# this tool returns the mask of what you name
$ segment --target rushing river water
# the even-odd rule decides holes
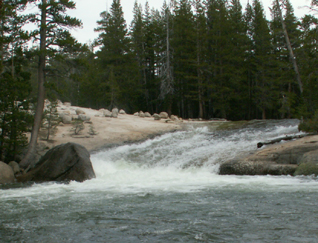
[[[67,184],[59,183],[51,183],[24,185],[19,184],[0,187],[0,242],[117,242],[304,242],[318,242],[318,181],[316,177],[266,176],[221,176],[217,174],[219,164],[242,153],[246,154],[256,150],[257,142],[290,134],[298,133],[296,120],[284,120],[282,121],[258,121],[231,123],[214,122],[189,125],[186,130],[164,135],[141,143],[112,148],[92,154],[91,158],[97,178],[83,183],[71,182]]]

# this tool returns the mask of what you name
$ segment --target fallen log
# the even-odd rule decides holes
[[[299,139],[307,136],[317,135],[316,134],[311,134],[313,133],[309,134],[306,134],[290,136],[287,136],[279,138],[264,142],[261,142],[257,143],[257,148],[260,148],[264,146],[264,145],[268,145],[278,143],[282,141],[287,141],[295,139]]]

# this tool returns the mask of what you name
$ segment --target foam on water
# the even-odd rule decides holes
[[[285,135],[297,133],[297,124],[285,126],[281,125],[266,127],[262,129],[256,129],[251,126],[231,131],[219,131],[209,125],[191,128],[187,130],[163,135],[141,143],[121,146],[109,149],[93,154],[91,158],[97,178],[83,183],[71,182],[67,184],[51,183],[35,184],[27,188],[19,188],[4,190],[0,190],[0,198],[23,198],[47,200],[69,194],[76,193],[101,192],[117,193],[162,192],[190,192],[210,188],[227,188],[231,187],[244,188],[255,190],[277,188],[288,190],[294,190],[310,188],[317,191],[318,185],[316,178],[308,177],[297,177],[282,176],[278,177],[268,176],[222,176],[218,175],[219,164],[232,158],[242,153],[249,153],[255,150],[257,142]]]

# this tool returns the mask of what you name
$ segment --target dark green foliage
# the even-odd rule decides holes
[[[100,33],[99,38],[91,45],[82,45],[72,38],[68,32],[58,26],[78,26],[81,22],[66,15],[65,9],[74,7],[74,1],[64,1],[48,1],[46,7],[48,19],[46,29],[48,36],[46,45],[53,47],[46,49],[45,54],[49,56],[45,70],[45,85],[48,97],[69,101],[73,104],[94,108],[107,108],[120,107],[131,113],[141,110],[157,113],[164,110],[185,118],[193,117],[208,118],[220,117],[235,120],[270,118],[270,119],[304,117],[312,118],[314,113],[318,108],[318,74],[315,68],[318,64],[317,51],[317,27],[318,21],[314,16],[306,15],[300,21],[295,17],[290,0],[279,1],[286,27],[299,68],[304,90],[301,94],[287,47],[276,0],[272,2],[271,19],[267,20],[260,0],[253,0],[243,9],[239,0],[178,0],[165,2],[161,10],[150,9],[147,2],[143,8],[136,0],[133,20],[128,31],[125,21],[120,0],[113,0],[109,11],[102,12],[96,31]],[[16,38],[21,20],[12,17],[16,10],[7,9],[6,16],[2,18],[10,28],[1,31],[11,36],[11,40],[1,37],[0,46],[10,51],[3,54],[1,66],[9,67],[7,61],[16,50],[10,47],[10,43],[24,43],[23,38]],[[30,69],[33,84],[36,72]],[[37,63],[37,58],[33,57],[30,63]],[[39,21],[35,15],[30,20]],[[60,48],[52,48],[58,44]],[[11,1],[4,1],[7,5]],[[317,6],[314,0],[313,7]]]
[[[45,109],[43,113],[43,117],[40,135],[42,138],[48,141],[50,139],[50,135],[51,137],[55,135],[57,131],[57,127],[60,123],[61,122],[61,118],[59,116],[57,109],[57,100],[50,102]]]
[[[100,103],[98,108],[107,106],[110,109],[117,107],[122,107],[129,111],[136,109],[135,102],[138,98],[139,92],[138,81],[138,65],[130,48],[130,41],[128,37],[128,32],[124,18],[120,0],[113,0],[110,12],[101,12],[101,20],[97,22],[99,26],[96,31],[100,32],[98,43],[100,45],[100,49],[97,54],[97,63],[100,69],[98,80],[99,85],[97,86],[104,98]]]
[[[20,153],[22,148],[27,145],[27,139],[25,134],[30,126],[32,121],[32,116],[28,113],[29,105],[28,101],[26,99],[29,94],[31,89],[29,81],[30,77],[29,73],[21,70],[21,66],[15,67],[15,75],[13,78],[11,72],[5,72],[0,75],[1,84],[0,95],[0,160],[7,162],[15,159],[16,155]]]
[[[318,133],[318,120],[317,118],[315,119],[309,119],[300,123],[298,128],[299,128],[300,132],[301,131],[312,133]]]

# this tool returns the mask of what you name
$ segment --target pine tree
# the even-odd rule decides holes
[[[101,48],[97,54],[101,69],[106,71],[102,74],[102,78],[110,94],[109,107],[110,109],[116,106],[121,106],[127,110],[128,112],[134,109],[139,94],[138,77],[138,64],[133,58],[130,45],[130,41],[128,37],[128,32],[121,5],[120,0],[113,0],[111,7],[110,12],[103,11],[101,14],[102,19],[98,23],[99,27],[95,30],[100,32],[98,41]]]
[[[246,31],[247,42],[246,53],[246,73],[245,73],[247,89],[246,90],[248,91],[247,106],[248,106],[247,111],[246,117],[247,119],[251,119],[256,117],[255,113],[254,92],[254,75],[255,71],[253,46],[253,10],[252,6],[248,3],[245,10],[244,17],[243,15]]]
[[[205,15],[206,9],[204,5],[201,0],[195,0],[195,12],[194,19],[195,17],[196,47],[196,61],[195,66],[196,70],[197,86],[196,88],[197,92],[197,97],[199,109],[199,115],[198,113],[199,118],[204,118],[205,114],[204,110],[204,105],[206,89],[207,75],[207,66],[206,62],[207,56],[206,57],[207,49],[207,20]]]
[[[296,50],[296,48],[299,48],[299,42],[300,32],[298,29],[298,22],[294,14],[293,9],[289,1],[287,0],[284,5],[279,6],[276,0],[274,0],[272,10],[271,8],[272,15],[271,28],[275,58],[275,67],[277,71],[276,79],[278,80],[280,88],[280,101],[281,105],[280,109],[281,117],[291,117],[294,112],[295,103],[297,96],[299,88],[296,81],[294,69],[290,56],[288,49]],[[284,24],[282,26],[282,14],[281,6],[285,9]],[[291,45],[289,49],[287,46],[286,37],[286,32],[288,35],[288,41]],[[285,30],[284,32],[283,26],[285,26]],[[297,67],[298,70],[298,64]],[[301,87],[302,90],[302,84]]]
[[[13,1],[3,0],[0,4],[0,78],[1,82],[0,97],[0,160],[7,162],[15,159],[15,157],[26,144],[27,140],[25,133],[28,129],[29,123],[31,120],[27,111],[29,106],[27,98],[30,92],[30,73],[27,69],[28,64],[26,58],[25,44],[29,37],[28,33],[22,29],[29,16],[22,14],[22,11],[25,9],[27,1]]]
[[[173,70],[172,62],[173,56],[172,58],[171,42],[172,20],[171,8],[175,2],[171,1],[168,6],[165,1],[162,8],[163,10],[161,15],[162,21],[161,23],[164,25],[164,31],[165,35],[161,36],[164,38],[160,44],[162,45],[162,49],[160,51],[161,61],[160,59],[161,64],[160,65],[159,76],[161,80],[160,89],[160,98],[165,101],[165,104],[168,114],[172,114],[173,97],[175,85]]]
[[[247,113],[243,111],[248,111],[249,109],[249,88],[246,76],[247,69],[248,65],[246,61],[248,56],[249,39],[247,35],[247,27],[242,11],[242,7],[239,0],[230,0],[229,11],[230,42],[227,48],[231,49],[231,56],[229,60],[230,65],[228,66],[229,70],[229,79],[228,83],[233,91],[230,98],[230,104],[228,112],[230,118],[236,120],[247,119],[248,117]],[[238,113],[237,110],[243,110]]]
[[[146,71],[147,67],[146,58],[146,45],[147,47],[146,39],[146,35],[145,22],[143,17],[143,13],[142,6],[137,4],[136,0],[134,7],[133,14],[134,12],[134,17],[131,24],[131,33],[130,33],[132,45],[132,50],[138,63],[139,71],[139,83],[143,93],[142,98],[138,101],[142,104],[145,104],[145,106],[140,108],[143,110],[148,110],[149,104],[149,93],[147,85],[147,76]]]
[[[197,71],[195,67],[196,57],[196,35],[194,17],[191,4],[189,0],[180,0],[176,5],[174,12],[174,17],[172,22],[173,26],[173,32],[171,42],[171,46],[173,50],[173,57],[172,62],[174,74],[175,90],[175,98],[178,102],[178,107],[180,111],[180,115],[183,117],[194,117],[193,111],[195,107],[193,105],[193,100],[197,100],[197,90],[195,89],[197,85],[196,79]]]
[[[45,74],[47,57],[49,52],[54,53],[56,49],[51,46],[62,46],[68,43],[68,32],[65,28],[70,28],[80,26],[81,22],[77,19],[73,18],[66,14],[67,9],[75,9],[75,3],[70,0],[57,1],[53,0],[48,1],[46,0],[41,0],[41,3],[34,2],[39,9],[40,13],[40,18],[35,14],[32,21],[38,25],[38,29],[33,34],[40,40],[38,55],[39,59],[38,64],[38,85],[37,104],[32,131],[27,153],[20,163],[20,166],[25,168],[30,167],[36,163],[33,159],[39,131],[40,129],[44,106],[45,92],[44,86],[45,80]]]
[[[254,78],[255,86],[255,92],[254,101],[257,107],[261,111],[262,119],[266,119],[266,110],[273,108],[274,101],[277,97],[275,83],[271,75],[272,75],[271,70],[272,70],[271,57],[272,50],[270,33],[267,21],[265,17],[264,10],[259,0],[254,0],[253,3],[252,36],[253,40],[253,56],[255,68]]]
[[[300,65],[300,70],[302,71],[302,75],[304,79],[304,102],[303,107],[300,108],[300,115],[306,117],[310,118],[315,116],[315,114],[318,109],[318,97],[317,95],[318,89],[317,85],[318,81],[318,72],[316,68],[315,68],[318,64],[318,54],[317,50],[318,34],[318,19],[311,15],[305,15],[301,21],[301,34],[302,46],[298,52]]]
[[[227,118],[227,113],[230,109],[230,98],[233,94],[234,90],[232,85],[230,84],[231,68],[231,61],[232,57],[231,48],[231,34],[232,36],[230,25],[228,9],[226,7],[226,1],[222,0],[210,0],[208,4],[207,19],[208,17],[208,33],[209,37],[208,42],[209,47],[208,51],[210,70],[209,94],[210,98],[212,114],[223,118]]]
[[[51,135],[51,137],[55,135],[57,131],[57,126],[60,124],[61,120],[58,114],[57,107],[57,100],[50,102],[44,111],[44,118],[42,121],[41,131],[40,135],[42,135],[42,138],[48,141],[49,141],[50,137]]]
[[[8,162],[15,159],[15,157],[27,143],[27,139],[25,134],[28,130],[28,128],[32,120],[28,112],[29,106],[28,97],[31,90],[30,81],[30,73],[24,69],[26,69],[26,60],[23,52],[21,48],[19,48],[15,51],[14,62],[14,76],[12,75],[11,66],[12,61],[9,59],[4,62],[5,68],[8,63],[9,68],[0,75],[1,84],[0,95],[0,159],[3,161]]]

